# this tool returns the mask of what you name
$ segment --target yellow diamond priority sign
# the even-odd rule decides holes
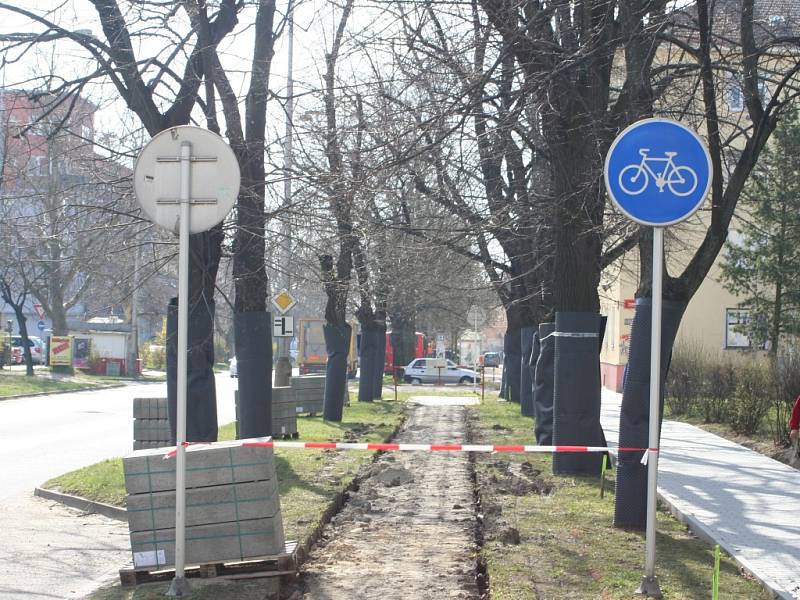
[[[281,314],[284,314],[290,310],[297,302],[287,289],[282,289],[279,293],[272,298],[273,305],[279,310]]]

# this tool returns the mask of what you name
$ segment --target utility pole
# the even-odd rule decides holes
[[[283,269],[283,288],[289,292],[291,285],[292,226],[289,212],[291,207],[292,199],[293,140],[293,41],[294,33],[293,8],[290,8],[288,20],[287,96],[284,151],[284,219],[282,225],[283,248],[281,265]],[[290,354],[291,337],[281,337],[278,341],[278,359],[275,366],[275,387],[281,387],[289,386],[292,368]]]
[[[138,294],[140,283],[140,258],[139,254],[140,250],[138,243],[134,239],[134,259],[133,288],[131,296],[131,346],[129,351],[128,366],[128,376],[132,376],[135,380],[139,378],[138,363],[139,354],[138,337]]]

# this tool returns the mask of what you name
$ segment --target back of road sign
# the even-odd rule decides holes
[[[706,146],[696,133],[681,123],[665,119],[646,119],[637,122],[625,129],[614,141],[607,155],[604,172],[606,188],[613,203],[626,215],[633,220],[645,225],[661,227],[673,224],[688,218],[699,208],[709,191],[712,178],[711,160]]]
[[[178,233],[180,209],[179,198],[181,185],[180,176],[180,159],[182,142],[191,144],[191,161],[193,165],[190,171],[189,191],[191,208],[190,233],[206,231],[224,219],[234,205],[240,186],[240,170],[235,154],[225,141],[213,132],[194,126],[179,126],[165,130],[154,136],[141,152],[134,168],[134,190],[138,201],[150,220],[163,227]]]

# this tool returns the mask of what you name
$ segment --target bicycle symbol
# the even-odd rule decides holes
[[[648,157],[649,148],[640,148],[639,153],[642,157],[640,164],[631,164],[622,169],[619,174],[619,184],[621,189],[630,196],[640,195],[648,186],[652,176],[660,193],[664,191],[665,185],[676,196],[682,197],[690,195],[698,185],[698,174],[688,166],[676,166],[673,159],[677,156],[678,152],[665,152],[665,157]],[[651,163],[665,163],[662,172],[656,173],[651,167]]]

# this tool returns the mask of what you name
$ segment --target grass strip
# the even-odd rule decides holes
[[[26,376],[23,371],[18,372],[0,373],[0,398],[22,395],[82,390],[100,385],[101,382],[64,380],[57,378],[51,378],[48,373],[44,375],[38,373],[30,377]]]
[[[478,453],[474,459],[484,521],[484,546],[482,550],[493,600],[580,599],[630,599],[644,572],[644,534],[613,528],[614,496],[613,474],[609,471],[605,498],[599,497],[599,472],[597,478],[559,477],[552,476],[552,458],[547,455],[505,455],[500,457]],[[710,597],[714,562],[714,549],[698,539],[666,511],[659,509],[657,529],[657,574],[664,597],[673,600],[693,600]],[[533,419],[520,416],[518,404],[488,400],[473,408],[473,438],[477,443],[529,444],[533,438]],[[754,579],[743,576],[732,558],[723,556],[720,569],[720,597],[731,598],[766,599],[772,597]]]
[[[307,540],[318,527],[323,514],[337,494],[350,484],[362,466],[371,462],[374,451],[299,450],[275,449],[275,456],[282,515],[287,539]],[[384,441],[397,429],[404,417],[405,400],[413,394],[410,390],[399,393],[400,402],[385,400],[369,403],[355,402],[355,393],[351,392],[351,406],[345,407],[342,423],[324,422],[321,417],[298,416],[298,427],[301,441],[326,441],[373,442]],[[45,483],[43,487],[81,496],[93,500],[124,506],[125,492],[121,458],[114,458],[60,476]],[[265,597],[265,585],[262,579],[260,588],[249,582],[221,582],[203,586],[192,598],[213,598],[219,600],[245,600]],[[118,584],[98,590],[90,598],[94,600],[152,600],[165,598],[166,586],[163,582],[138,586],[134,589],[120,588]],[[220,427],[219,441],[234,439],[234,423]]]

